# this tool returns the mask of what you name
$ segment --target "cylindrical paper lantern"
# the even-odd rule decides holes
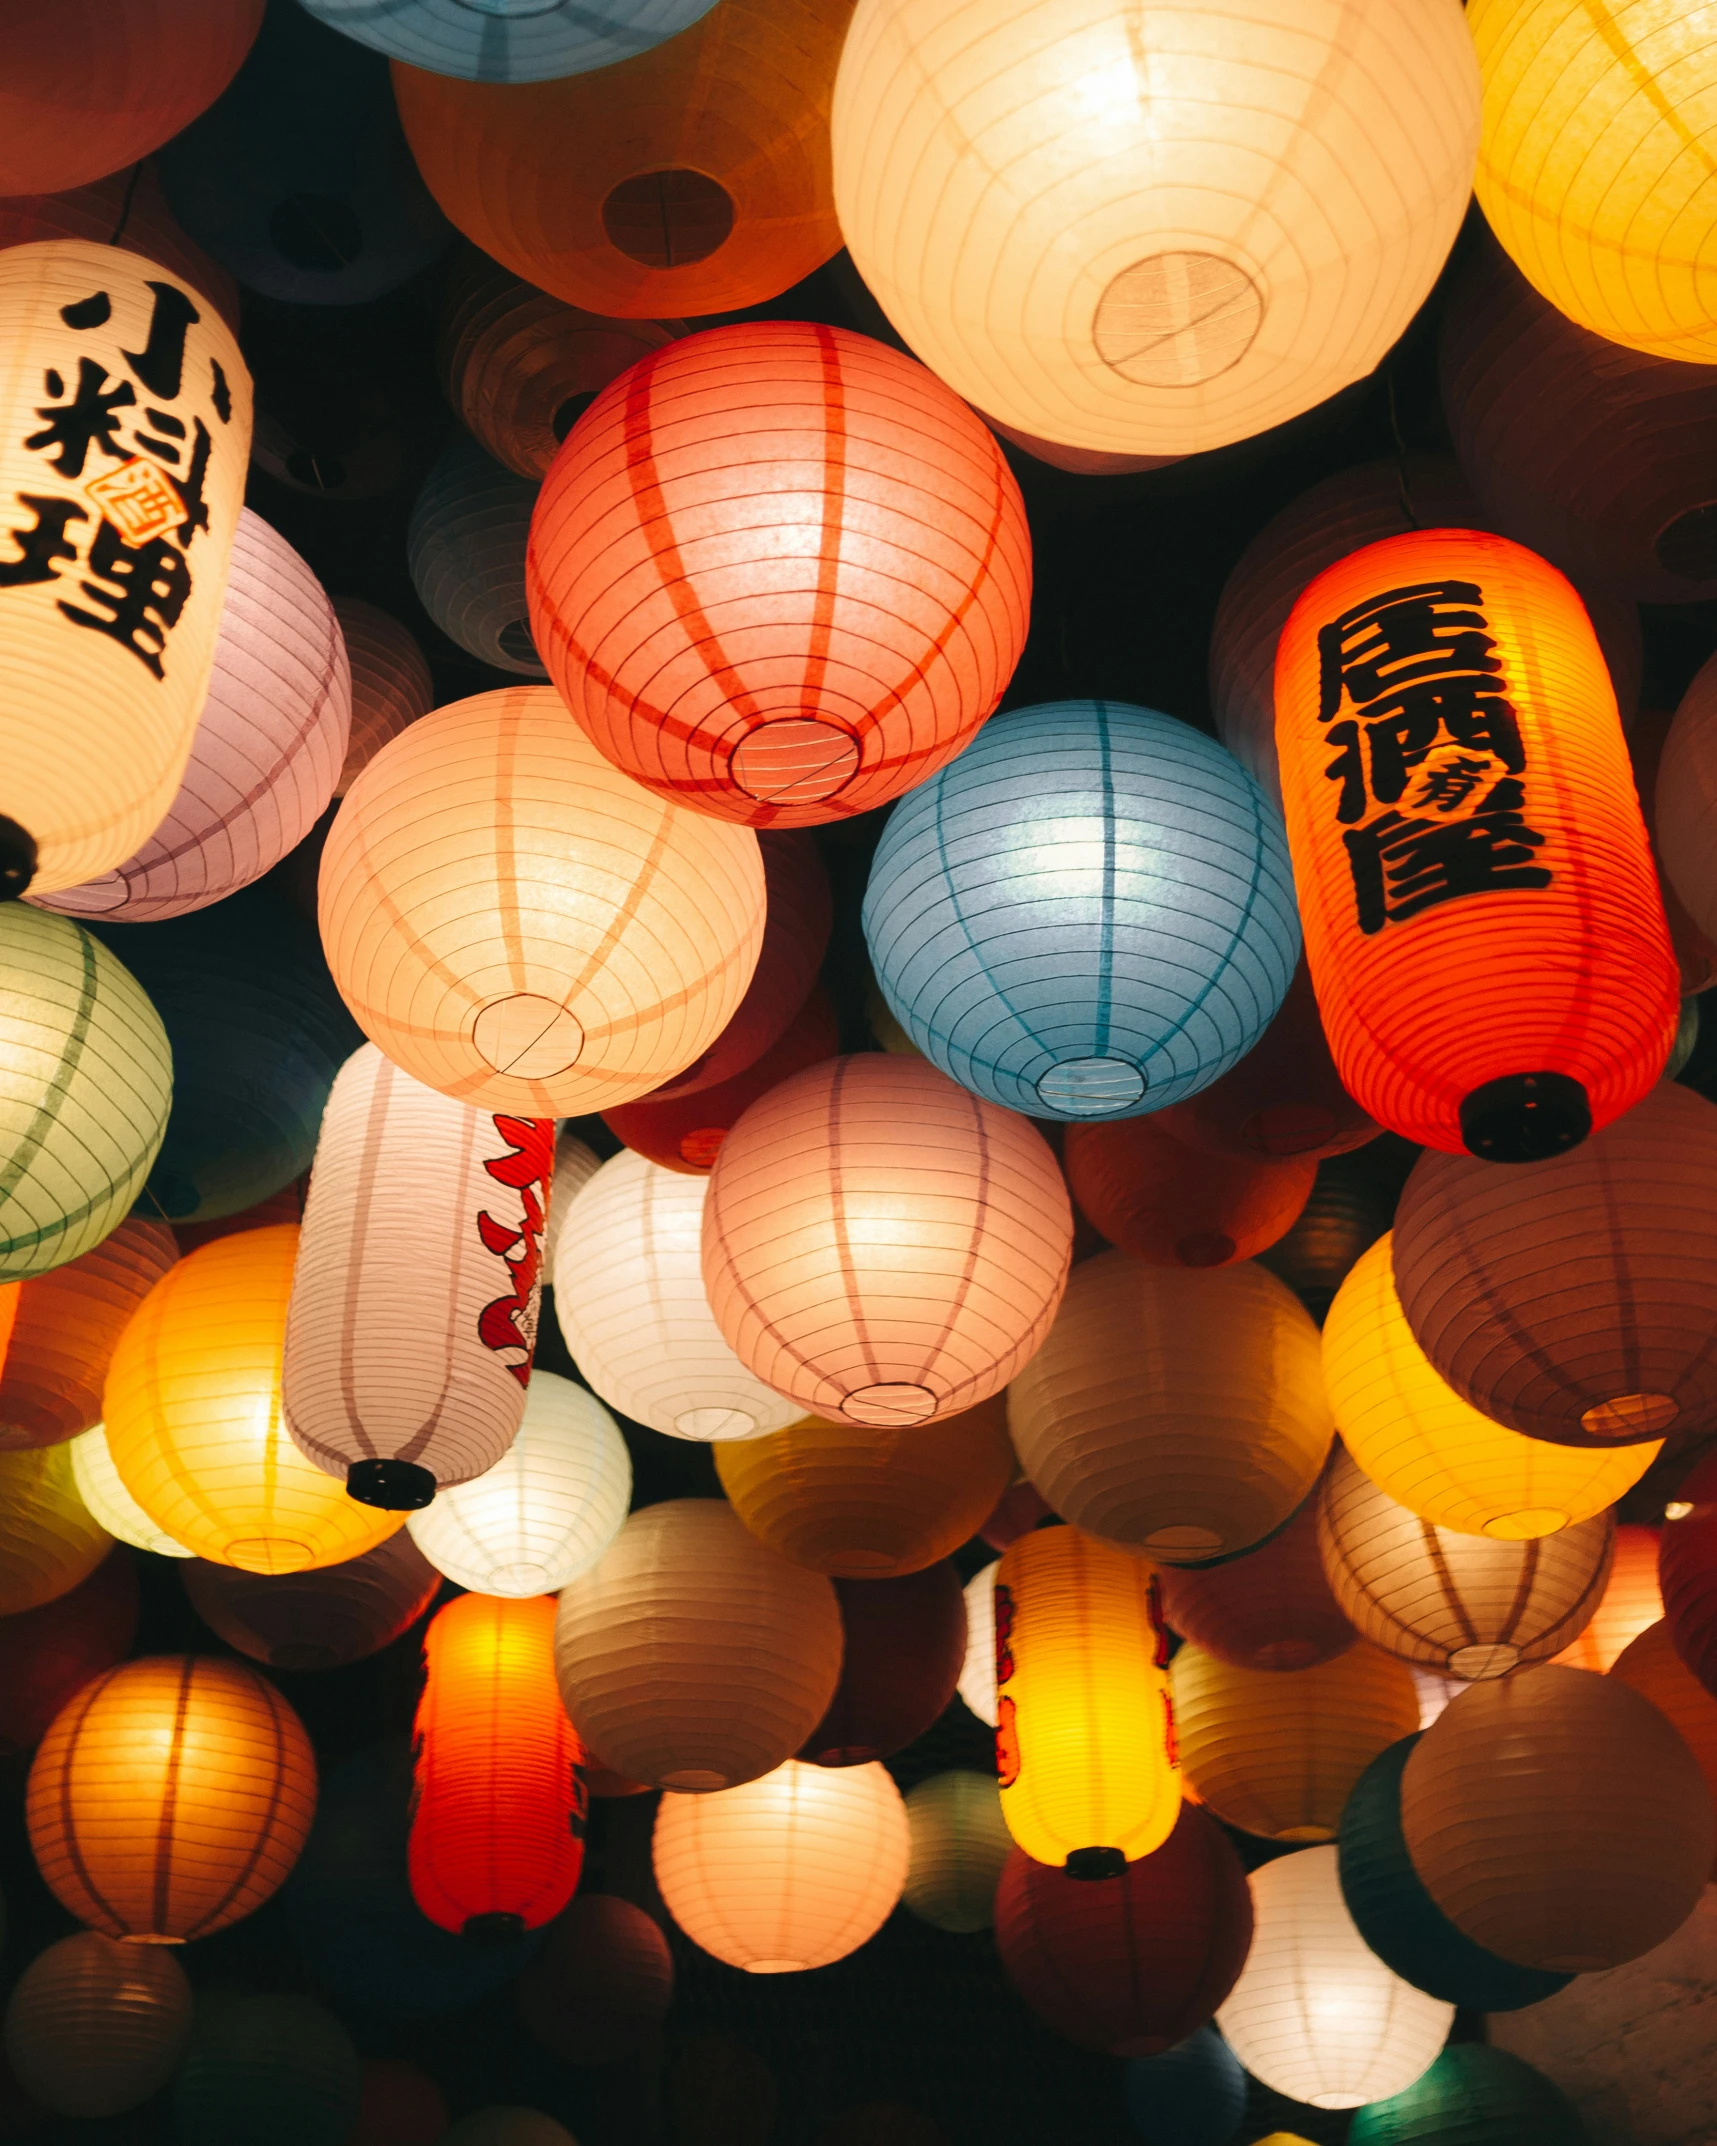
[[[84,2118],[108,2117],[139,2105],[162,2087],[178,2066],[192,2029],[192,1989],[171,1948],[123,1943],[90,1930],[60,1939],[32,1961],[14,1988],[5,2013],[5,2054],[13,2074],[37,2102],[62,2115]]]
[[[674,1920],[691,1940],[723,1962],[753,1973],[796,1972],[830,1964],[854,1951],[879,1929],[900,1897],[909,1865],[909,1826],[900,1794],[880,1763],[832,1770],[789,1760],[760,1779],[711,1795],[664,1795],[655,1822],[653,1857],[657,1885]]]
[[[408,532],[408,560],[414,585],[430,617],[455,643],[490,666],[536,680],[546,675],[532,638],[525,593],[525,553],[538,487],[503,468],[466,437],[459,436],[442,452],[417,497]]]
[[[1666,1620],[1680,1659],[1708,1690],[1717,1696],[1717,1459],[1706,1459],[1688,1477],[1679,1490],[1678,1503],[1686,1509],[1666,1523],[1660,1543],[1659,1578]]]
[[[633,1469],[625,1442],[610,1413],[581,1386],[556,1374],[533,1372],[518,1432],[503,1457],[475,1479],[443,1491],[429,1511],[415,1514],[407,1524],[423,1556],[458,1585],[482,1594],[516,1597],[556,1592],[595,1564],[621,1529],[630,1502]]]
[[[842,58],[833,110],[834,193],[852,259],[897,330],[949,383],[992,417],[1049,441],[1121,454],[1188,455],[1268,430],[1372,372],[1432,287],[1465,213],[1478,134],[1478,84],[1469,40],[1454,5],[1369,9],[1362,24],[1268,0],[1228,0],[1219,10],[1167,0],[1138,16],[1108,0],[1087,0],[1071,15],[1042,0],[973,13],[959,0],[861,0]]]
[[[136,1501],[120,1477],[110,1451],[104,1425],[97,1423],[70,1443],[73,1482],[79,1498],[96,1524],[116,1540],[160,1556],[183,1559],[193,1554],[153,1520]]]
[[[1590,2135],[1568,2098],[1544,2076],[1512,2053],[1477,2042],[1448,2046],[1414,2084],[1398,2094],[1371,2104],[1356,2116],[1348,2134],[1349,2146],[1589,2146]]]
[[[821,1765],[846,1766],[890,1757],[929,1729],[953,1699],[966,1648],[965,1609],[960,1579],[954,1566],[946,1559],[912,1574],[889,1578],[839,1579],[834,1582],[844,1631],[841,1676],[826,1710],[796,1754]]]
[[[290,1671],[337,1667],[367,1658],[393,1642],[423,1615],[439,1590],[441,1577],[416,1548],[409,1535],[402,1532],[365,1554],[319,1571],[269,1575],[194,1560],[182,1569],[183,1585],[193,1607],[220,1639],[263,1665]]]
[[[349,1059],[334,1082],[321,1122],[287,1319],[282,1391],[285,1419],[297,1448],[364,1503],[395,1511],[421,1509],[445,1486],[481,1477],[508,1453],[523,1414],[535,1345],[555,1131],[553,1121],[483,1112],[422,1085],[368,1044]]]
[[[1683,695],[1663,747],[1656,782],[1656,834],[1665,874],[1699,930],[1709,936],[1717,935],[1717,875],[1710,863],[1714,827],[1717,823],[1717,659],[1703,665]]]
[[[1130,2060],[1124,2073],[1126,2107],[1133,2134],[1147,2146],[1228,2146],[1240,2123],[1246,2104],[1246,2074],[1214,2026],[1206,2026],[1182,2043],[1156,2057]]]
[[[310,13],[346,35],[389,56],[449,77],[484,82],[536,82],[603,69],[676,35],[706,11],[711,0],[624,0],[605,9],[588,9],[557,0],[503,0],[503,6],[470,7],[469,0],[394,0],[379,12],[370,0],[303,0]]]
[[[1146,1117],[1115,1124],[1070,1126],[1063,1143],[1063,1166],[1076,1207],[1114,1247],[1154,1265],[1215,1266],[1253,1257],[1277,1242],[1298,1219],[1314,1186],[1317,1164],[1301,1157],[1278,1162],[1214,1154],[1184,1143],[1164,1122]]]
[[[105,1427],[111,1456],[125,1487],[154,1521],[194,1555],[247,1571],[277,1574],[335,1565],[375,1548],[402,1525],[403,1514],[380,1511],[347,1498],[343,1484],[301,1456],[286,1431],[280,1397],[282,1355],[298,1228],[283,1224],[219,1239],[182,1259],[152,1291],[118,1343],[106,1386]]]
[[[1194,1564],[1247,1549],[1280,1526],[1312,1489],[1329,1449],[1332,1430],[1320,1372],[1317,1329],[1283,1284],[1251,1262],[1207,1271],[1150,1267],[1113,1251],[1082,1263],[1072,1274],[1065,1302],[1044,1348],[1016,1379],[1009,1394],[1009,1424],[1023,1467],[1053,1509],[1080,1527],[1131,1545],[1168,1564]]]
[[[864,901],[864,931],[879,985],[914,1043],[945,1072],[976,1092],[1019,1110],[1058,1119],[1121,1117],[1171,1104],[1210,1083],[1248,1051],[1281,1005],[1300,947],[1282,826],[1252,780],[1219,745],[1172,718],[1130,704],[1095,700],[1054,703],[1012,713],[988,727],[953,764],[902,802],[883,829]]]
[[[1469,1688],[1425,1732],[1402,1773],[1401,1826],[1415,1869],[1438,1908],[1472,1940],[1522,1965],[1576,1973],[1609,1967],[1637,1957],[1668,1936],[1690,1914],[1710,1873],[1715,1836],[1711,1794],[1690,1751],[1664,1716],[1628,1684],[1575,1669],[1547,1666]]]
[[[718,1035],[748,986],[763,932],[764,884],[755,836],[649,795],[603,760],[548,688],[514,687],[471,697],[421,719],[390,744],[353,784],[330,831],[320,874],[320,926],[333,976],[363,1029],[414,1078],[480,1107],[540,1116],[572,1114],[634,1099],[691,1061]]]
[[[724,0],[658,48],[578,76],[526,85],[464,83],[396,63],[395,90],[408,140],[424,177],[448,218],[488,254],[534,285],[581,309],[633,319],[739,311],[783,293],[841,247],[828,167],[828,108],[851,0]]]
[[[751,1533],[798,1564],[846,1578],[877,1579],[919,1571],[946,1557],[972,1536],[1008,1482],[1016,1465],[1007,1433],[1004,1397],[998,1395],[934,1426],[872,1427],[807,1419],[766,1437],[716,1445],[716,1474],[735,1509]]]
[[[1658,1577],[1660,1529],[1630,1524],[1616,1527],[1613,1561],[1592,1616],[1555,1657],[1560,1664],[1606,1673],[1630,1644],[1664,1617],[1664,1605]]]
[[[921,1780],[905,1797],[912,1852],[902,1895],[903,1904],[921,1920],[946,1931],[968,1934],[992,1926],[997,1882],[1015,1848],[1002,1813],[995,1776],[956,1769]]]
[[[1635,1638],[1616,1660],[1609,1673],[1651,1701],[1679,1733],[1695,1759],[1713,1795],[1717,1799],[1717,1701],[1679,1656],[1668,1620],[1659,1620]]]
[[[1717,1314],[1717,1107],[1686,1087],[1662,1082],[1618,1122],[1573,1153],[1502,1172],[1476,1159],[1427,1154],[1413,1167],[1397,1211],[1391,1263],[1401,1308],[1417,1342],[1439,1374],[1473,1407],[1537,1439],[1572,1445],[1613,1445],[1706,1425],[1717,1405],[1717,1362],[1709,1342]]]
[[[1333,1659],[1353,1644],[1356,1632],[1331,1590],[1319,1556],[1316,1500],[1310,1498],[1283,1528],[1244,1554],[1200,1570],[1164,1568],[1159,1576],[1163,1616],[1172,1629],[1218,1659],[1243,1668],[1276,1671],[1305,1669]]]
[[[1658,1079],[1673,1038],[1680,986],[1608,672],[1579,596],[1553,568],[1513,542],[1476,531],[1438,528],[1382,540],[1325,569],[1298,598],[1278,645],[1275,698],[1278,757],[1308,961],[1335,1063],[1345,1085],[1380,1124],[1436,1149],[1519,1163],[1559,1153],[1625,1111]]]
[[[45,1881],[73,1916],[109,1936],[173,1943],[210,1934],[252,1912],[277,1891],[303,1844],[316,1806],[316,1764],[297,1714],[272,1685],[247,1666],[206,1657],[151,1656],[121,1665],[85,1686],[60,1713],[38,1751],[29,1779],[27,1814],[31,1845]]]
[[[241,322],[238,284],[181,229],[169,209],[152,159],[113,171],[88,185],[44,194],[0,196],[0,245],[7,246],[54,238],[79,238],[101,245],[115,244],[163,267],[209,301],[237,334]]]
[[[354,597],[335,597],[332,605],[348,654],[351,685],[351,717],[347,750],[332,793],[341,798],[382,747],[433,706],[434,689],[428,663],[414,635],[387,613]]]
[[[750,825],[810,825],[862,813],[914,787],[960,751],[998,702],[1025,644],[1032,581],[1024,501],[995,441],[975,414],[911,357],[849,330],[773,320],[709,330],[646,356],[599,395],[549,472],[533,523],[527,575],[536,645],[574,715],[608,757],[650,788]]]
[[[158,265],[125,251],[67,239],[0,250],[0,308],[9,323],[6,359],[0,370],[0,520],[17,555],[2,566],[10,685],[0,726],[0,757],[6,769],[0,880],[11,894],[75,886],[131,857],[173,803],[208,684],[250,444],[250,378],[231,331],[212,306]],[[21,121],[13,99],[30,66],[9,33],[4,120],[8,158]],[[112,30],[91,24],[80,52],[112,45]],[[147,13],[153,43],[158,5],[130,0],[129,13]],[[62,17],[55,38],[77,35]]]
[[[242,2137],[258,2146],[345,2146],[360,2105],[361,2065],[349,2034],[329,2010],[308,1996],[217,1992],[199,2004],[195,2029],[173,2092],[175,2133],[182,2146],[219,2146]]]
[[[1047,1144],[1026,1121],[961,1089],[921,1060],[866,1054],[838,1058],[799,1074],[751,1106],[725,1139],[710,1178],[703,1220],[703,1271],[710,1307],[728,1343],[757,1376],[815,1413],[870,1425],[927,1423],[969,1409],[1009,1382],[1042,1345],[1065,1286],[1073,1230],[1066,1189]]]
[[[997,1707],[997,1759],[1004,1817],[1017,1844],[1038,1862],[1063,1867],[1076,1878],[1103,1878],[1159,1847],[1172,1831],[1181,1802],[1180,1757],[1166,1667],[1168,1650],[1151,1564],[1069,1526],[1035,1531],[1012,1544],[1001,1560],[994,1593]]]
[[[977,1719],[994,1728],[999,1724],[996,1651],[995,1588],[1000,1572],[999,1558],[975,1574],[964,1589],[967,1615],[967,1650],[956,1688],[961,1699]]]
[[[555,1659],[563,1701],[578,1729],[609,1767],[634,1780],[685,1790],[721,1790],[768,1773],[801,1744],[825,1711],[838,1681],[842,1646],[840,1616],[832,1584],[784,1559],[749,1535],[725,1503],[679,1498],[634,1513],[598,1563],[561,1591]]]
[[[126,1658],[135,1637],[140,1609],[136,1565],[126,1549],[117,1546],[81,1585],[45,1604],[0,1621],[0,1756],[11,1757],[38,1744],[63,1706],[81,1686]]]
[[[1275,2091],[1318,2108],[1354,2108],[1409,2087],[1435,2059],[1453,2021],[1453,2008],[1401,1981],[1366,1947],[1342,1899],[1335,1848],[1325,1846],[1271,1861],[1249,1877],[1256,1921],[1252,1945],[1234,1990],[1216,2016],[1224,2036],[1249,2073]]]
[[[544,1942],[512,1987],[515,2006],[533,2040],[565,2063],[585,2065],[613,2064],[648,2053],[673,1996],[674,1972],[671,1951],[655,1919],[631,1901],[613,1894],[580,1892],[546,1931]]]
[[[70,1592],[93,1573],[111,1549],[111,1538],[78,1497],[69,1448],[64,1445],[0,1452],[0,1616],[9,1616],[42,1606]]]
[[[149,1290],[178,1257],[178,1247],[166,1226],[139,1215],[128,1218],[99,1244],[75,1260],[17,1286],[10,1336],[0,1343],[0,1449],[60,1443],[88,1430],[99,1419],[103,1383],[120,1333]]]

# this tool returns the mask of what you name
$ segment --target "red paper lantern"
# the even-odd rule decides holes
[[[1665,1617],[1679,1657],[1707,1690],[1717,1696],[1717,1454],[1706,1458],[1688,1477],[1677,1493],[1672,1518],[1667,1518],[1661,1536],[1658,1569]]]
[[[1298,1157],[1280,1162],[1205,1152],[1182,1141],[1165,1122],[1180,1105],[1150,1116],[1065,1128],[1063,1166],[1076,1206],[1111,1245],[1150,1264],[1207,1267],[1249,1258],[1280,1240],[1304,1208],[1316,1176],[1316,1161]]]
[[[1315,1495],[1307,1499],[1284,1528],[1245,1554],[1206,1569],[1161,1568],[1159,1576],[1163,1617],[1172,1630],[1220,1660],[1242,1668],[1286,1672],[1312,1667],[1342,1654],[1358,1637],[1327,1584],[1319,1551]]]
[[[889,1757],[927,1731],[953,1699],[966,1651],[966,1608],[960,1577],[952,1563],[944,1560],[919,1571],[890,1579],[834,1579],[842,1619],[844,1647],[840,1680],[824,1715],[797,1755],[820,1765],[844,1767]]]
[[[543,1943],[513,1985],[514,2000],[524,2025],[535,2041],[563,2062],[578,2065],[613,2064],[648,2052],[673,1996],[673,1958],[658,1922],[631,1901],[605,1893],[580,1893],[548,1929]]]
[[[129,1548],[117,1544],[89,1577],[73,1590],[39,1607],[0,1618],[0,1758],[34,1748],[63,1707],[84,1684],[126,1659],[135,1638],[139,1606],[136,1566]]]

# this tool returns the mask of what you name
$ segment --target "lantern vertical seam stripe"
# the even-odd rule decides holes
[[[87,932],[76,928],[81,967],[75,1005],[55,1069],[29,1123],[22,1130],[0,1170],[0,1202],[8,1201],[44,1144],[60,1114],[88,1042],[97,989],[95,943]],[[99,1200],[114,1189],[109,1182],[74,1212],[61,1217],[46,1231],[36,1231],[25,1243],[38,1243],[44,1235],[58,1234],[87,1216]]]

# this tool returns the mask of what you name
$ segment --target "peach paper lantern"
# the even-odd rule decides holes
[[[1606,1674],[1634,1641],[1664,1617],[1664,1604],[1659,1582],[1660,1528],[1629,1524],[1616,1527],[1612,1563],[1592,1616],[1553,1659],[1562,1665]]]
[[[361,1027],[402,1069],[443,1093],[485,1109],[535,1116],[571,1115],[634,1099],[689,1063],[718,1035],[748,986],[762,937],[765,888],[755,837],[645,792],[601,758],[547,687],[511,687],[465,699],[412,724],[367,767],[340,806],[322,858],[319,905],[323,943],[335,981]]]
[[[59,2114],[84,2118],[107,2117],[138,2106],[166,2084],[183,2056],[191,2030],[194,1994],[174,1952],[168,1946],[128,1944],[92,1930],[62,1938],[35,1958],[15,1986],[6,2008],[4,2037],[7,2065],[31,2098]]]
[[[341,798],[381,748],[432,707],[435,693],[427,660],[410,630],[376,607],[353,597],[335,597],[332,605],[347,650],[351,681],[351,718],[347,750],[332,793]]]
[[[954,757],[995,707],[1022,653],[1030,607],[1031,553],[1022,498],[996,442],[973,412],[911,357],[853,332],[812,323],[769,321],[716,328],[659,349],[606,388],[574,430],[542,487],[527,566],[532,628],[551,676],[578,720],[609,759],[652,789],[748,825],[809,825],[853,816],[900,796]]]
[[[134,1214],[83,1256],[0,1293],[13,1300],[10,1338],[0,1337],[0,1450],[60,1443],[88,1430],[99,1420],[103,1382],[121,1332],[145,1296],[179,1256],[172,1232],[163,1224]],[[8,1317],[0,1305],[0,1324]]]
[[[67,1594],[88,1578],[109,1554],[112,1538],[79,1499],[69,1446],[61,1445],[0,1452],[0,1618],[31,1610]]]
[[[1050,1150],[1029,1122],[958,1087],[923,1061],[867,1053],[835,1059],[792,1078],[750,1107],[726,1137],[710,1177],[703,1224],[703,1271],[711,1309],[731,1347],[756,1375],[812,1412],[869,1425],[928,1423],[969,1409],[1008,1383],[1044,1342],[1065,1285],[1073,1233],[1068,1196]]]
[[[1280,1240],[1302,1212],[1315,1180],[1316,1162],[1299,1156],[1279,1162],[1206,1153],[1185,1143],[1159,1115],[1068,1128],[1063,1143],[1063,1164],[1077,1209],[1118,1249],[1155,1265],[1210,1267],[1250,1258]]]

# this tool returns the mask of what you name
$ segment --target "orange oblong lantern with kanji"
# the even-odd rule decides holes
[[[1284,803],[1311,976],[1339,1074],[1364,1109],[1384,1126],[1429,1147],[1506,1163],[1561,1153],[1629,1108],[1658,1079],[1675,1033],[1680,985],[1609,675],[1581,598],[1555,568],[1509,539],[1466,529],[1429,529],[1376,542],[1329,567],[1301,594],[1278,643],[1275,700]]]

